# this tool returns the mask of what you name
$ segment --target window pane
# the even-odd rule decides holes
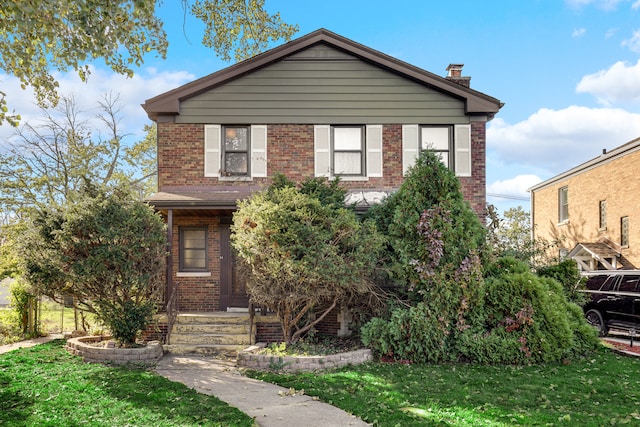
[[[355,128],[351,128],[336,127],[334,130],[334,150],[362,150],[362,128],[359,127]]]
[[[559,222],[567,221],[569,217],[568,210],[568,187],[564,187],[559,189],[558,197],[559,209]]]
[[[622,217],[621,220],[621,246],[629,246],[629,218],[627,217]]]
[[[225,151],[248,151],[248,129],[245,127],[225,127],[225,134],[224,147]]]
[[[183,269],[206,269],[206,254],[204,250],[200,249],[185,249],[183,252]]]
[[[449,128],[445,127],[423,127],[421,131],[421,148],[424,150],[430,149],[433,150],[449,150]]]
[[[206,233],[205,230],[183,230],[183,247],[189,249],[198,248],[203,249],[205,246],[205,237]]]
[[[334,154],[334,174],[344,174],[357,175],[361,174],[362,169],[361,154],[359,153],[354,153],[338,152]]]
[[[247,153],[226,153],[225,158],[225,170],[227,173],[240,174],[244,174],[248,173],[248,163],[247,159],[248,155]]]
[[[434,152],[434,153],[447,168],[449,167],[449,153],[447,152],[440,151],[438,152]]]

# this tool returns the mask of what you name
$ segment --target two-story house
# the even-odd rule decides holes
[[[637,173],[640,160],[640,137],[608,152],[604,149],[601,155],[539,184],[531,188],[531,215],[533,227],[533,237],[559,243],[560,253],[550,253],[551,256],[564,256],[575,259],[583,271],[607,269],[611,270],[640,268],[640,201],[640,178]]]
[[[150,118],[157,123],[158,191],[148,200],[166,217],[170,247],[167,271],[167,296],[179,282],[178,310],[202,312],[224,311],[247,307],[246,291],[235,274],[233,254],[229,246],[231,220],[237,201],[270,184],[270,176],[280,172],[296,182],[312,177],[340,178],[349,191],[349,200],[365,205],[398,188],[407,169],[422,149],[435,150],[459,178],[465,197],[481,217],[485,206],[485,126],[503,106],[499,100],[470,88],[469,78],[461,75],[461,65],[451,64],[448,77],[441,77],[325,30],[321,29],[254,57],[147,100],[143,106]]]

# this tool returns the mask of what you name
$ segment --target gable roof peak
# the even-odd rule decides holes
[[[490,120],[503,105],[499,100],[468,87],[468,78],[464,77],[467,81],[466,85],[455,80],[442,77],[339,35],[324,28],[321,28],[250,58],[147,100],[143,106],[150,119],[155,120],[161,115],[179,115],[180,102],[246,74],[267,66],[320,43],[325,43],[357,58],[424,85],[429,86],[465,101],[466,110],[469,115],[486,115]]]

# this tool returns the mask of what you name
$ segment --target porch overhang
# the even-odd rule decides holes
[[[191,190],[169,189],[152,194],[146,201],[160,211],[169,209],[180,210],[235,210],[239,200],[243,200],[249,197],[253,193],[260,190],[260,187],[235,187],[231,188],[212,189],[202,190]]]
[[[599,242],[597,243],[579,243],[568,253],[568,258],[574,259],[582,270],[589,271],[598,270],[598,264],[602,265],[607,270],[616,270],[623,267],[619,261],[620,261],[621,252],[604,243]]]

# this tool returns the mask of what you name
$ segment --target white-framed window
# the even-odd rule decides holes
[[[340,177],[346,180],[367,180],[372,177],[383,177],[383,156],[382,125],[314,125],[314,169],[316,177]]]
[[[179,227],[179,272],[204,272],[208,271],[208,262],[207,227]]]
[[[568,190],[568,186],[563,186],[558,191],[558,222],[563,223],[569,220],[569,211]]]
[[[472,177],[472,158],[471,125],[467,124],[455,125],[427,125],[409,124],[402,126],[402,150],[403,174],[406,175],[407,171],[415,162],[421,150],[431,150],[440,157],[441,161],[459,177]]]
[[[243,180],[267,176],[267,125],[228,125],[213,124],[204,126],[204,177],[216,177],[227,180]]]

